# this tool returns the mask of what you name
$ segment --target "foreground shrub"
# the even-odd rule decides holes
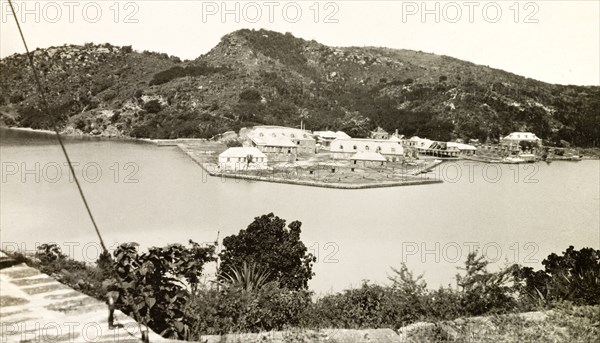
[[[189,325],[184,315],[190,292],[196,290],[202,274],[204,264],[214,260],[214,246],[202,247],[191,240],[189,249],[179,244],[170,245],[164,248],[151,247],[147,253],[139,254],[136,243],[122,244],[114,252],[115,261],[114,266],[118,278],[112,285],[120,292],[119,305],[125,312],[133,314],[137,320],[141,320],[151,328],[165,337],[176,338],[187,338],[189,334]]]
[[[102,300],[107,290],[119,290],[119,307],[165,337],[199,340],[201,335],[301,328],[398,328],[416,322],[448,321],[467,316],[494,315],[488,319],[497,327],[512,327],[522,321],[517,317],[495,315],[504,312],[515,312],[540,306],[533,295],[542,294],[543,306],[553,307],[557,310],[548,316],[568,329],[570,336],[580,341],[597,336],[598,307],[591,306],[575,308],[571,305],[598,304],[598,277],[599,255],[597,250],[586,248],[577,251],[571,246],[560,256],[551,253],[543,262],[545,269],[538,271],[514,265],[493,273],[487,270],[488,262],[474,253],[468,256],[463,274],[457,276],[457,288],[448,287],[430,291],[421,276],[414,276],[405,265],[391,271],[388,285],[378,285],[366,281],[359,287],[312,300],[312,293],[303,288],[293,289],[283,285],[291,279],[270,277],[275,272],[286,271],[284,261],[295,261],[295,267],[309,255],[299,238],[300,222],[291,223],[287,230],[283,220],[271,214],[256,218],[247,230],[242,230],[228,245],[231,261],[241,262],[222,265],[217,279],[207,284],[201,282],[204,264],[215,261],[214,246],[204,247],[191,241],[188,246],[176,244],[161,248],[151,248],[145,253],[140,253],[135,243],[120,245],[112,256],[102,253],[95,266],[68,258],[55,243],[40,246],[33,259],[15,252],[10,256],[20,261],[24,261],[74,288]],[[426,330],[424,338],[445,339],[449,332],[442,324]],[[539,333],[533,332],[520,338],[528,342]],[[454,327],[459,335],[470,335],[463,327]],[[264,259],[256,258],[264,248]],[[257,261],[278,263],[261,264]],[[503,328],[498,334],[506,334]]]
[[[476,253],[470,253],[467,258],[464,269],[466,273],[464,276],[457,275],[457,284],[462,290],[462,307],[467,314],[476,316],[488,313],[500,313],[509,311],[516,308],[515,298],[513,297],[512,280],[513,271],[518,266],[512,266],[495,273],[487,271],[487,266],[489,262],[485,260],[483,256],[477,257]]]
[[[600,250],[595,250],[591,248],[584,248],[578,251],[572,245],[560,256],[553,253],[543,260],[544,270],[535,271],[530,267],[525,267],[515,270],[514,274],[518,282],[525,301],[528,301],[535,305],[544,306],[550,305],[554,302],[570,301],[577,305],[595,305],[600,304]]]
[[[240,268],[246,263],[255,263],[264,267],[270,273],[266,280],[278,282],[281,287],[293,290],[307,289],[309,280],[313,277],[312,266],[316,259],[313,255],[307,252],[307,248],[300,239],[301,227],[301,222],[297,221],[291,222],[286,229],[286,221],[271,213],[256,218],[245,230],[241,230],[237,235],[232,235],[223,239],[223,250],[219,255],[222,262],[220,271],[227,271],[233,268]]]
[[[290,327],[299,327],[304,322],[311,304],[311,293],[304,290],[296,291],[278,287],[275,282],[271,282],[258,289],[249,291],[241,287],[234,286],[217,288],[210,288],[197,292],[192,298],[186,312],[188,322],[193,323],[191,327],[191,338],[198,340],[203,334],[220,334],[234,332],[256,332],[270,330],[280,330]]]

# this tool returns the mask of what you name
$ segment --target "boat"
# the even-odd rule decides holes
[[[521,154],[517,157],[524,160],[524,162],[530,163],[534,163],[536,161],[536,157],[534,154],[530,154],[531,153],[527,154]]]
[[[507,157],[502,160],[502,163],[509,164],[517,164],[524,163],[528,162],[524,159],[519,157],[514,157],[510,156],[512,157]]]

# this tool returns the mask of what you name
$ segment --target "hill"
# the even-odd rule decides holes
[[[210,52],[191,61],[182,61],[176,57],[146,51],[138,54],[129,47],[117,47],[110,45],[63,46],[36,50],[34,54],[51,101],[53,115],[66,132],[157,138],[210,137],[223,132],[257,124],[299,126],[301,121],[311,130],[343,130],[353,136],[365,136],[371,129],[380,126],[387,130],[445,140],[460,138],[494,139],[513,131],[532,131],[555,145],[600,146],[600,87],[553,85],[449,57],[415,51],[370,47],[331,47],[273,31],[244,29],[226,35]],[[0,60],[0,119],[6,125],[47,128],[49,119],[40,113],[26,56],[14,55]]]

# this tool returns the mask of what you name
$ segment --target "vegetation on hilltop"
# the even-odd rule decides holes
[[[309,130],[343,130],[360,138],[379,125],[390,132],[397,129],[402,133],[444,140],[459,138],[495,139],[512,131],[532,131],[554,145],[600,146],[600,87],[553,85],[449,57],[414,51],[371,47],[362,48],[354,47],[335,48],[272,31],[243,29],[227,35],[211,51],[195,60],[182,62],[178,58],[151,52],[138,53],[127,47],[106,45],[66,46],[35,50],[34,57],[43,77],[58,123],[69,132],[158,138],[199,137],[207,138],[226,131],[257,124],[299,126],[301,119]],[[0,62],[0,110],[4,124],[47,129],[48,121],[37,109],[37,99],[25,55],[13,55]],[[148,111],[146,103],[156,101],[162,106],[154,111]]]

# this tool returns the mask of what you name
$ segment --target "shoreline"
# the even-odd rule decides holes
[[[16,127],[4,126],[0,126],[0,129],[12,130],[26,132],[43,134],[50,135],[55,135],[56,133],[55,131],[51,130],[40,129],[36,129],[25,127]],[[68,136],[68,135],[60,133],[62,134],[60,135]]]
[[[103,140],[118,141],[129,142],[150,143],[157,145],[152,139],[138,138],[126,136],[105,136],[99,135],[77,134],[72,133],[60,132],[60,136],[63,138],[72,139],[74,140],[79,139],[83,141],[86,140]],[[0,130],[17,131],[26,133],[37,134],[48,136],[55,136],[56,132],[52,130],[40,129],[36,129],[24,127],[14,127],[4,126],[0,125]]]
[[[444,181],[437,179],[419,178],[422,172],[427,172],[442,164],[447,160],[440,160],[431,165],[425,167],[414,171],[406,176],[413,180],[389,181],[361,182],[352,183],[334,182],[329,182],[310,179],[277,177],[272,175],[265,176],[223,172],[207,167],[214,164],[210,163],[195,155],[194,150],[190,147],[194,144],[200,144],[217,143],[206,139],[194,138],[160,139],[136,138],[124,136],[96,136],[64,133],[60,133],[62,137],[77,138],[84,140],[107,140],[114,141],[133,142],[154,145],[158,147],[176,147],[201,168],[203,172],[210,176],[224,179],[245,180],[248,182],[265,182],[334,189],[341,189],[352,190],[378,188],[410,186],[436,184],[440,184]],[[18,127],[12,127],[0,126],[1,129],[12,130],[31,133],[47,135],[55,135],[55,131]],[[486,158],[474,156],[456,158],[455,161],[476,161],[486,163],[490,163]],[[585,160],[598,160],[593,156],[586,156]],[[567,162],[573,162],[574,161],[557,159],[552,162],[562,161]]]
[[[231,174],[220,172],[217,173],[208,171],[204,166],[202,167],[210,176],[217,177],[228,178],[240,180],[246,180],[250,182],[266,182],[287,184],[314,187],[318,187],[334,189],[346,189],[351,190],[362,189],[379,188],[392,187],[411,186],[443,183],[443,180],[429,179],[407,181],[387,182],[365,183],[327,183],[319,181],[280,178],[274,177],[267,177],[251,175],[237,174]]]

